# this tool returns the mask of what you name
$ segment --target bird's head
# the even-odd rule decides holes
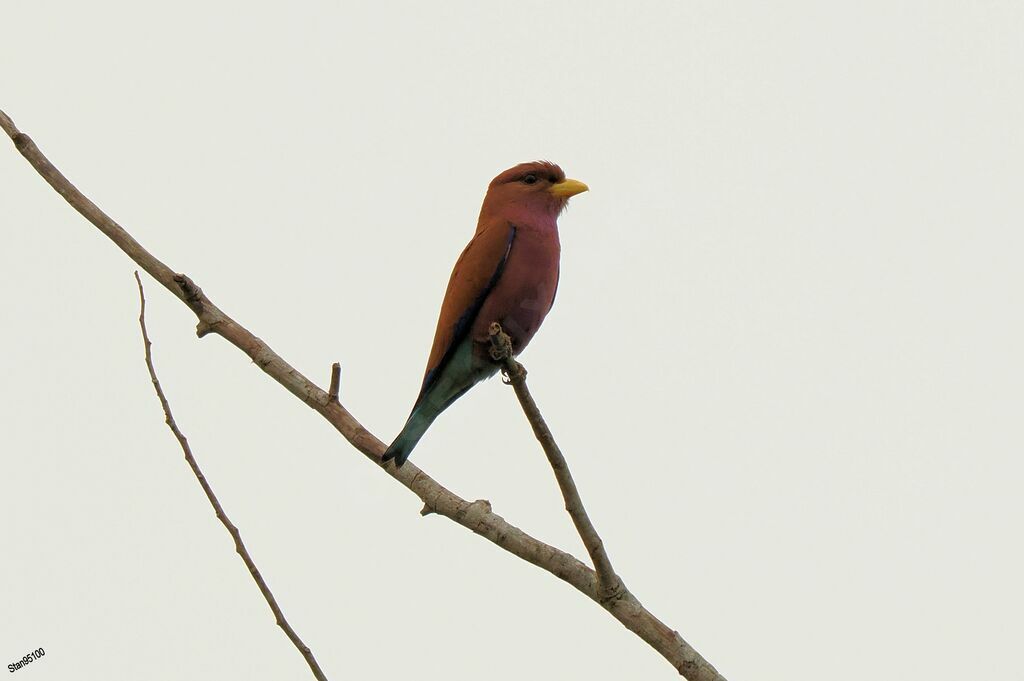
[[[588,190],[587,184],[566,177],[559,165],[544,161],[520,164],[503,172],[493,179],[488,188],[481,211],[481,219],[497,217],[516,222],[550,219],[552,223],[566,206],[570,197]]]

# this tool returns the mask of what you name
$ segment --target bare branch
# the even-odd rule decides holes
[[[151,349],[152,344],[148,335],[145,319],[146,303],[143,286],[137,270],[135,276],[138,285],[140,298],[140,310],[139,321],[145,349],[145,361],[156,393],[159,399],[165,415],[165,421],[183,450],[185,458],[214,509],[217,517],[232,536],[237,552],[241,557],[275,616],[277,623],[303,656],[317,681],[327,681],[311,650],[299,637],[285,617],[280,607],[242,541],[239,530],[229,519],[194,457],[186,437],[178,427],[172,413],[171,408],[156,374]]]
[[[424,502],[424,514],[431,512],[445,516],[511,553],[547,571],[566,582],[597,603],[666,658],[689,681],[716,681],[724,678],[678,634],[655,617],[627,590],[618,598],[604,599],[595,572],[571,555],[536,539],[506,521],[483,503],[466,501],[441,485],[410,461],[401,467],[382,465],[381,458],[387,446],[365,429],[339,402],[330,402],[329,395],[286,362],[265,343],[224,313],[184,275],[178,275],[147,251],[119,225],[76,189],[50,162],[27,135],[20,133],[11,121],[0,111],[0,125],[13,139],[18,150],[47,182],[73,207],[109,238],[135,262],[193,310],[199,320],[197,332],[200,336],[214,332],[247,354],[260,369],[321,415],[356,448]]]
[[[626,588],[613,569],[602,542],[586,511],[565,459],[526,385],[527,371],[513,356],[511,339],[496,322],[489,326],[489,338],[491,345],[491,356],[502,365],[503,372],[514,389],[526,416],[551,465],[565,502],[565,506],[592,560],[598,576],[603,600],[617,599]]]

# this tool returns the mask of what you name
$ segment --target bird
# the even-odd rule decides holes
[[[420,391],[404,427],[383,454],[383,463],[393,459],[397,466],[402,466],[433,421],[474,385],[496,373],[500,365],[489,355],[489,326],[496,321],[510,337],[514,356],[526,348],[554,303],[559,277],[560,246],[556,221],[570,198],[589,189],[585,183],[568,178],[558,165],[544,160],[518,164],[496,176],[490,183],[482,204],[475,234],[455,264],[445,294]]]

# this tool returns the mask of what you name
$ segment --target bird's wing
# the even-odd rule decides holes
[[[477,232],[460,256],[453,270],[442,305],[434,340],[417,404],[421,401],[470,329],[486,298],[500,278],[516,235],[516,227],[510,223],[502,221]]]

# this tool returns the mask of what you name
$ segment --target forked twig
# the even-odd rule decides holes
[[[277,623],[306,660],[315,678],[319,681],[327,681],[311,650],[299,637],[285,617],[280,607],[245,546],[241,538],[239,530],[229,519],[194,457],[187,439],[177,425],[172,413],[171,408],[157,376],[152,358],[151,343],[148,334],[145,319],[146,301],[142,282],[137,270],[135,276],[138,285],[140,298],[140,310],[139,321],[145,349],[145,361],[155,390],[165,414],[165,421],[183,450],[185,458],[214,509],[217,517],[232,536],[236,551],[241,557],[275,616]]]

